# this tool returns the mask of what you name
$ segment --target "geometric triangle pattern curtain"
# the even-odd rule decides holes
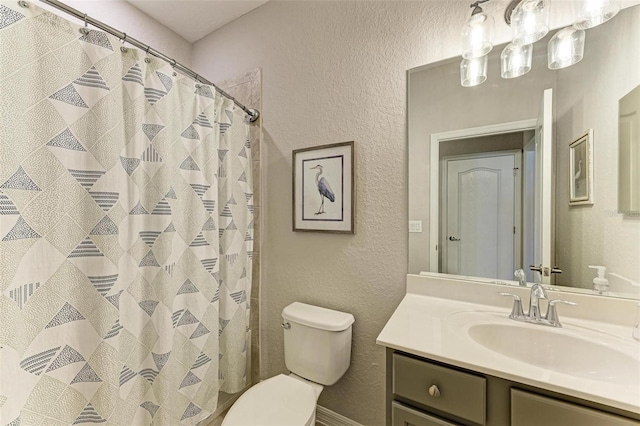
[[[245,386],[253,237],[253,203],[250,147],[244,113],[210,87],[174,74],[170,65],[133,48],[123,49],[119,39],[97,30],[79,31],[82,27],[30,4],[27,9],[12,1],[0,2],[0,263],[0,425],[59,425],[101,423],[116,425],[162,425],[195,424],[216,410],[218,391],[235,393]]]

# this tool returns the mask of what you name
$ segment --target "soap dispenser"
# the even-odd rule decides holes
[[[607,293],[609,289],[609,281],[605,277],[606,267],[602,266],[595,266],[589,265],[588,267],[592,269],[596,269],[598,276],[593,279],[594,289],[598,294],[602,295]]]

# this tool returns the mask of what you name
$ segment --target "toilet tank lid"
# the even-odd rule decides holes
[[[294,302],[283,309],[282,317],[287,320],[310,327],[330,331],[341,331],[345,330],[353,324],[355,320],[352,314],[346,313],[325,308],[298,302]]]

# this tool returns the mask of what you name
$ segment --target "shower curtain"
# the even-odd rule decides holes
[[[69,22],[30,3],[27,9],[15,1],[1,1],[0,6],[0,397],[0,425],[59,425],[101,423],[116,425],[162,425],[195,424],[216,410],[218,391],[235,393],[245,386],[251,274],[253,216],[250,144],[243,112],[212,88],[175,74],[168,64],[124,45],[113,36]]]

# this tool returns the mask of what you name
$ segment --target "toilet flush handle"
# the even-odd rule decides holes
[[[291,324],[287,322],[283,322],[281,325],[285,330],[289,330],[291,328]]]

